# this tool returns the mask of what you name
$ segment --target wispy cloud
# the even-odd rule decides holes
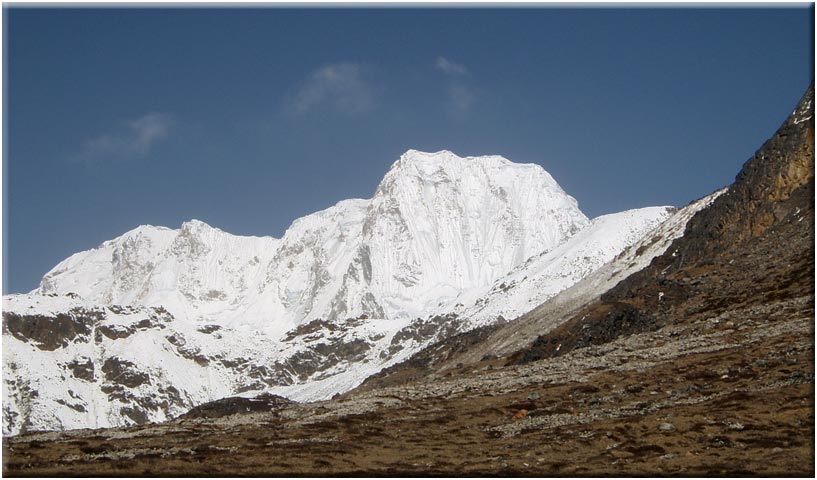
[[[93,161],[114,160],[146,156],[156,144],[167,137],[175,122],[171,115],[164,113],[150,113],[141,117],[123,122],[121,126],[83,142],[80,153],[76,156],[83,161]]]
[[[361,65],[353,63],[336,63],[321,67],[310,74],[298,90],[292,102],[292,106],[297,113],[304,113],[322,106],[328,106],[342,113],[353,115],[365,112],[373,109],[375,105],[376,87],[364,77],[364,69]]]
[[[468,75],[469,73],[468,69],[464,65],[453,62],[444,57],[440,56],[436,58],[435,67],[442,72],[447,75],[456,76]]]
[[[448,79],[448,86],[446,92],[446,106],[450,113],[457,115],[462,115],[466,113],[470,110],[476,99],[476,91],[469,85],[471,78],[471,73],[465,65],[456,63],[444,57],[438,56],[435,62],[435,68],[444,74]]]

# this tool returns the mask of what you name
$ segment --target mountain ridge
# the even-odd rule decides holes
[[[49,272],[33,295],[4,298],[4,314],[37,327],[30,331],[16,322],[4,327],[4,363],[19,365],[4,377],[8,418],[24,419],[3,426],[6,432],[41,428],[74,428],[84,422],[98,427],[166,420],[193,406],[228,396],[268,392],[298,400],[323,399],[355,387],[368,376],[405,359],[431,343],[461,331],[514,318],[598,268],[671,215],[668,206],[637,209],[589,220],[570,196],[538,164],[517,165],[500,156],[461,158],[447,151],[428,154],[410,150],[394,163],[371,199],[349,199],[294,221],[282,238],[236,236],[197,220],[186,221],[177,229],[142,225],[92,250],[72,255]],[[68,332],[60,349],[42,350],[44,334],[63,317],[87,336]],[[166,311],[171,321],[140,323],[151,308]],[[76,305],[42,310],[57,300],[54,296],[71,295]],[[94,374],[92,383],[70,370],[78,362]],[[133,371],[135,380],[122,385],[112,371]],[[75,392],[74,409],[65,407],[63,386]],[[25,368],[27,356],[44,367],[33,371]],[[124,321],[117,311],[133,309]],[[96,417],[81,411],[95,405]],[[178,373],[191,372],[189,383]],[[502,298],[512,288],[514,299]],[[518,269],[535,268],[527,276]]]
[[[449,289],[452,295],[465,288],[487,284],[533,254],[554,247],[590,221],[579,210],[574,198],[568,196],[540,166],[532,164],[519,166],[499,156],[462,158],[446,151],[429,154],[410,149],[395,162],[379,184],[372,199],[345,199],[323,210],[294,220],[282,238],[235,236],[196,220],[184,222],[179,230],[140,226],[102,245],[97,249],[132,238],[146,237],[146,245],[168,243],[171,231],[187,240],[174,239],[174,253],[186,253],[192,258],[211,248],[198,237],[224,235],[232,243],[262,242],[264,251],[276,253],[269,258],[258,256],[267,273],[259,290],[277,281],[277,292],[266,291],[264,304],[255,309],[250,298],[241,315],[263,317],[259,309],[278,317],[290,317],[286,329],[306,320],[360,315],[393,317],[414,316],[406,300],[415,301],[433,289]],[[155,266],[150,258],[127,258],[131,249],[121,248],[119,253],[132,281],[138,281],[145,292],[92,291],[87,289],[75,292],[90,300],[103,302],[160,304],[149,299],[149,289],[172,290],[168,284],[148,285]],[[47,273],[35,293],[64,293],[78,289],[63,285],[68,271],[77,268],[77,260],[92,250],[73,255]],[[205,317],[216,315],[191,298],[170,300],[161,298],[178,317],[198,308]],[[318,291],[329,285],[353,290],[341,298],[318,298]],[[520,198],[511,187],[531,186],[545,193]],[[374,279],[368,275],[371,256],[376,258],[375,272],[394,272]],[[302,265],[294,278],[292,270],[273,263],[278,260]],[[203,297],[210,293],[209,287],[199,291],[192,285],[186,297]],[[212,285],[213,295],[235,295],[222,285]],[[417,222],[417,218],[440,218],[435,223]],[[461,187],[458,176],[468,176],[471,182]],[[249,278],[233,279],[227,283],[251,283]],[[424,164],[433,171],[417,171],[418,164]],[[532,171],[533,180],[515,170]],[[87,279],[76,279],[74,285],[88,284]],[[239,259],[246,265],[257,255]],[[163,272],[168,277],[187,272]],[[459,226],[457,218],[470,218]],[[226,313],[222,308],[217,314],[223,318]],[[427,241],[442,238],[442,243]],[[226,257],[212,260],[226,262]]]

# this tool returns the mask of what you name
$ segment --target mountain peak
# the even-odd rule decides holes
[[[476,162],[480,163],[491,162],[497,162],[510,165],[519,165],[503,157],[496,155],[470,156],[461,156],[449,150],[444,149],[434,152],[428,152],[412,149],[410,149],[401,155],[397,162],[393,164],[392,169],[399,166],[409,164],[437,164],[457,162]]]
[[[192,219],[182,223],[181,227],[182,229],[189,228],[213,228],[208,224],[200,220],[196,219]]]
[[[442,150],[435,152],[427,152],[411,149],[402,154],[392,165],[378,187],[375,196],[393,190],[396,183],[405,183],[419,185],[434,185],[439,186],[443,184],[456,185],[471,191],[480,190],[484,193],[491,192],[495,188],[497,192],[522,189],[522,181],[528,187],[547,191],[557,203],[561,203],[559,198],[568,196],[552,176],[540,165],[533,163],[516,163],[499,155],[468,156],[462,157],[448,150]],[[571,196],[571,204],[576,202]]]
[[[192,234],[207,232],[212,231],[222,232],[221,230],[206,223],[200,220],[196,219],[192,219],[181,224],[180,231],[182,232]]]
[[[452,156],[458,156],[453,152],[445,149],[434,152],[428,152],[414,149],[410,149],[400,156],[402,157],[411,158],[423,158],[433,156],[445,155]]]
[[[478,175],[485,175],[493,177],[499,175],[508,175],[512,177],[529,176],[540,178],[548,186],[558,188],[557,184],[550,174],[537,164],[529,163],[515,163],[500,155],[460,156],[449,150],[442,150],[434,152],[427,152],[411,149],[405,152],[390,167],[381,184],[388,183],[396,178],[405,177],[413,177],[420,178],[423,183],[436,183],[444,178],[451,179],[458,178],[469,172]]]

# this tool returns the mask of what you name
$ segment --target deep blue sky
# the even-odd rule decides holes
[[[142,223],[176,227],[194,217],[233,233],[281,236],[292,220],[350,197],[369,198],[391,163],[407,148],[434,151],[447,148],[461,155],[500,154],[516,162],[536,162],[550,172],[589,216],[652,205],[682,205],[731,182],[741,166],[788,115],[813,77],[813,28],[810,6],[785,9],[392,9],[6,9],[4,68],[4,293],[33,290],[45,272],[72,253],[94,247]]]

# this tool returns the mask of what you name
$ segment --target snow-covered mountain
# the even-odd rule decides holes
[[[365,316],[385,319],[414,318],[469,289],[488,285],[530,257],[555,248],[589,223],[575,201],[537,164],[516,164],[497,156],[461,158],[448,151],[426,153],[410,150],[394,163],[370,200],[345,200],[327,209],[294,221],[282,238],[234,236],[195,220],[184,224],[177,230],[143,225],[92,250],[75,254],[47,273],[35,293],[75,293],[89,301],[104,304],[163,306],[179,320],[213,323],[280,334],[304,322]]]
[[[99,427],[164,420],[201,403],[231,395],[270,391],[298,400],[323,399],[356,386],[368,376],[407,357],[440,338],[480,325],[516,318],[589,274],[644,236],[673,213],[667,206],[634,210],[589,220],[549,174],[535,164],[516,164],[498,156],[460,158],[449,151],[426,153],[410,150],[393,164],[370,200],[345,200],[327,209],[294,221],[282,238],[234,236],[193,219],[177,230],[143,225],[92,250],[72,255],[45,275],[37,291],[3,298],[4,433],[24,430]]]

